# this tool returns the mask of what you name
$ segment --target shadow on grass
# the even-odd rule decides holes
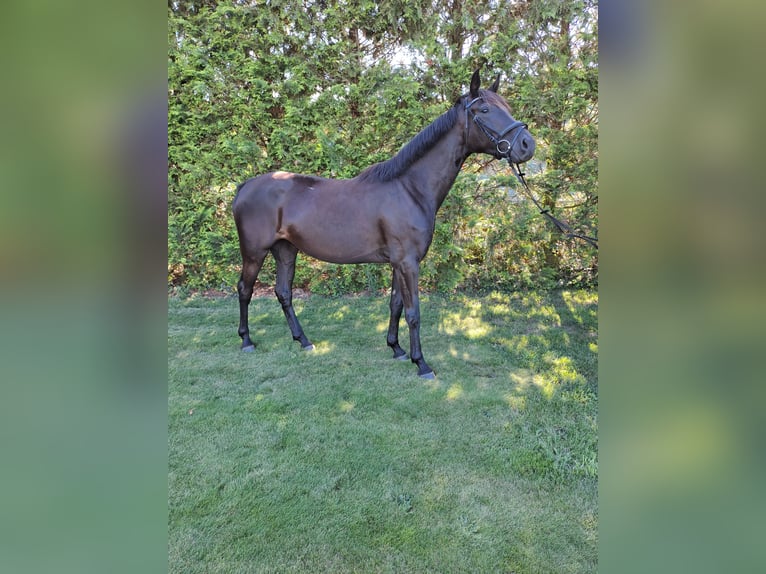
[[[426,334],[433,350],[445,345],[453,366],[460,360],[472,365],[476,376],[497,376],[499,368],[547,374],[551,384],[589,384],[595,393],[597,376],[597,326],[596,319],[597,297],[594,293],[561,291],[544,295],[538,293],[494,294],[481,298],[457,297],[446,299],[433,298],[428,302],[439,337],[434,346],[432,335]]]
[[[594,394],[597,389],[597,294],[590,291],[556,291],[544,294],[534,292],[507,294],[495,293],[484,297],[424,295],[421,302],[422,344],[425,356],[437,372],[437,381],[426,385],[435,390],[446,385],[449,400],[462,393],[454,383],[465,384],[467,379],[489,380],[512,375],[523,378],[525,373],[542,376],[549,388],[587,385]],[[332,359],[338,369],[357,367],[360,377],[366,367],[391,354],[385,342],[389,314],[387,296],[377,296],[328,298],[315,296],[295,301],[296,310],[307,334],[317,347],[313,353],[291,354],[294,358],[308,361],[307,365],[321,365],[323,360]],[[228,297],[212,300],[198,299],[200,307],[198,316],[190,322],[192,347],[206,350],[236,349],[239,341],[236,332],[238,317],[236,298]],[[271,297],[253,298],[250,309],[251,332],[257,347],[255,357],[276,350],[295,350],[278,303]],[[403,318],[400,322],[399,337],[403,347],[408,351],[409,333]],[[196,298],[174,303],[184,311],[194,310]],[[405,361],[399,364],[414,374],[414,366]]]

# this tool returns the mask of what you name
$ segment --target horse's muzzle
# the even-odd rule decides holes
[[[533,157],[536,148],[536,144],[534,139],[525,128],[522,132],[518,132],[517,136],[511,141],[504,139],[497,142],[495,155],[496,159],[506,159],[510,162],[517,163],[524,163]]]
[[[513,154],[518,156],[519,160],[515,163],[522,163],[528,161],[533,157],[536,147],[536,142],[526,129],[521,134],[513,150],[510,150]]]

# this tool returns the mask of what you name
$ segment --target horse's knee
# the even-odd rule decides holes
[[[418,310],[414,308],[410,308],[405,310],[405,319],[410,329],[415,329],[419,327],[420,319],[420,314]]]
[[[251,300],[253,293],[253,287],[248,287],[244,281],[240,280],[237,285],[238,295],[240,301],[248,302]]]
[[[277,287],[279,288],[275,288],[275,294],[282,307],[285,308],[291,306],[292,300],[291,302],[292,297],[291,296],[292,294],[290,289],[286,289]]]

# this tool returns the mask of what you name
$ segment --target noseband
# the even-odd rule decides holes
[[[500,132],[496,132],[484,123],[476,113],[471,110],[472,105],[480,100],[484,100],[482,95],[468,102],[465,106],[466,113],[465,132],[465,138],[467,143],[469,126],[468,117],[469,113],[473,115],[473,120],[486,136],[496,147],[498,154],[511,162],[511,151],[522,131],[527,128],[527,124],[517,120],[513,121]],[[503,137],[515,131],[515,133],[510,141]]]

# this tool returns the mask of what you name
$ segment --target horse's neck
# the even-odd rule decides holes
[[[421,198],[428,206],[434,217],[452,186],[466,158],[463,146],[463,140],[461,131],[457,125],[443,137],[408,170],[407,176],[412,183],[414,192],[420,194]]]

